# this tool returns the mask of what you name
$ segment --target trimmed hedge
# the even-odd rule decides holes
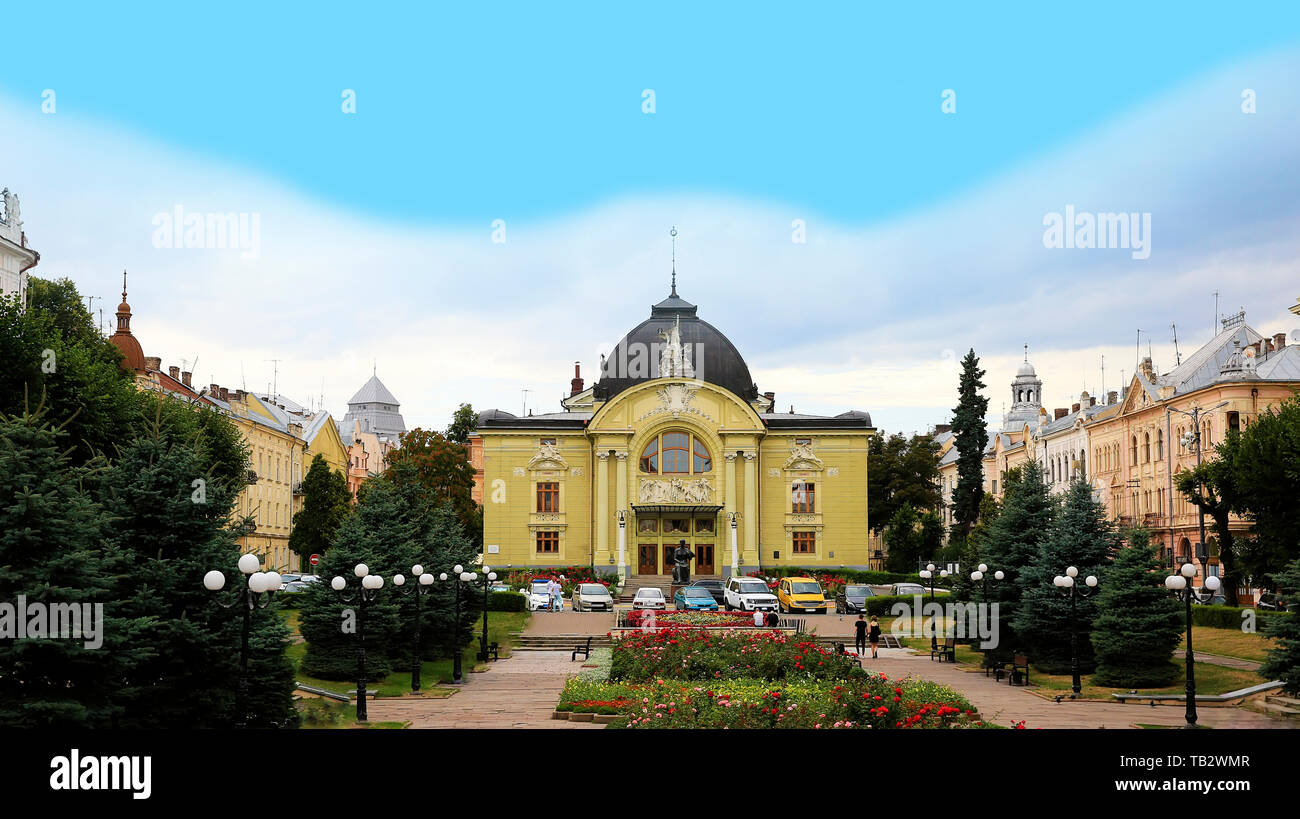
[[[1291,613],[1240,607],[1194,605],[1192,607],[1193,622],[1194,626],[1229,629],[1240,629],[1243,622],[1242,616],[1244,611],[1254,611],[1260,625],[1267,619],[1292,616]]]
[[[524,595],[514,591],[506,592],[497,591],[491,593],[488,599],[488,611],[511,612],[522,612],[526,610],[527,599]],[[476,611],[483,609],[482,595],[474,594],[465,601],[467,610]]]
[[[856,584],[879,585],[891,585],[897,583],[916,583],[928,586],[928,581],[923,580],[918,573],[903,573],[867,570],[858,570],[823,567],[796,567],[772,566],[760,569],[758,573],[768,577],[811,576],[822,574],[830,574]],[[936,580],[936,587],[948,587],[955,578],[949,577]]]

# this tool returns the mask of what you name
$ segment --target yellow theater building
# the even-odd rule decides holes
[[[484,515],[484,560],[493,566],[526,567],[591,566],[596,572],[628,575],[671,575],[673,549],[683,539],[695,554],[691,576],[728,576],[772,566],[868,568],[869,560],[867,505],[867,441],[875,432],[869,414],[858,410],[827,416],[775,412],[774,393],[760,394],[742,357],[727,337],[697,315],[697,307],[677,296],[675,277],[670,297],[652,306],[650,316],[630,331],[602,361],[600,379],[586,389],[577,373],[559,412],[519,417],[497,409],[480,413],[472,449],[481,460]]]

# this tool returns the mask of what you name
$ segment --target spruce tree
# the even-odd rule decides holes
[[[1029,461],[1018,473],[1018,479],[1005,482],[1006,490],[1001,511],[988,530],[983,562],[988,564],[990,571],[1002,570],[1006,579],[989,583],[989,601],[999,603],[998,646],[990,650],[995,658],[1008,659],[1014,651],[1029,651],[1014,625],[1027,581],[1024,576],[1034,562],[1050,532],[1057,506],[1042,478],[1041,466],[1035,461]],[[1048,588],[1053,588],[1048,577]]]
[[[324,553],[336,536],[343,522],[351,511],[351,495],[343,474],[331,468],[322,455],[316,454],[302,482],[304,494],[303,506],[293,517],[293,526],[289,541],[289,548],[300,557],[300,568],[306,568],[308,559],[311,555]]]
[[[1091,642],[1096,659],[1096,671],[1091,681],[1098,685],[1132,688],[1165,686],[1174,681],[1183,669],[1170,658],[1181,638],[1183,627],[1181,614],[1177,602],[1164,587],[1164,574],[1145,529],[1132,529],[1127,534],[1127,544],[1118,551],[1111,566],[1102,576],[1096,604],[1097,616],[1092,625]]]
[[[1021,598],[1012,625],[1036,666],[1049,673],[1068,673],[1071,669],[1071,628],[1078,636],[1078,660],[1081,673],[1092,673],[1095,661],[1089,636],[1095,613],[1095,595],[1087,598],[1076,596],[1073,603],[1052,582],[1070,566],[1077,567],[1076,590],[1087,591],[1084,580],[1090,574],[1101,578],[1121,542],[1101,503],[1093,499],[1091,487],[1086,480],[1079,478],[1071,482],[1037,554],[1017,577]],[[1042,480],[1025,471],[1025,483]]]
[[[0,615],[0,725],[11,727],[108,727],[122,714],[118,681],[144,653],[133,639],[142,623],[123,617],[113,598],[113,584],[124,564],[119,554],[102,543],[109,516],[83,486],[94,478],[89,468],[72,464],[71,454],[60,447],[67,434],[47,423],[43,409],[17,416],[0,415],[0,602],[15,607],[12,616]],[[93,628],[82,616],[82,635],[38,635],[25,626],[35,625],[17,608],[21,598],[25,606],[76,606],[84,616],[85,605],[102,606],[101,644],[94,647]],[[20,616],[25,621],[24,638],[18,638]]]
[[[952,494],[952,504],[954,520],[953,535],[958,541],[964,541],[967,534],[978,518],[983,490],[983,454],[988,442],[985,417],[989,400],[978,392],[987,385],[981,380],[986,372],[978,367],[979,361],[972,348],[962,361],[962,370],[959,380],[959,398],[957,407],[953,410],[952,429],[956,437],[955,446],[958,452],[957,483]]]
[[[216,569],[224,573],[228,582],[219,599],[232,599],[234,589],[246,579],[236,568],[239,552],[235,534],[227,525],[235,502],[236,489],[214,476],[214,464],[206,463],[203,453],[223,449],[217,440],[205,439],[198,414],[186,404],[152,395],[154,416],[142,420],[136,438],[121,446],[99,489],[105,506],[116,513],[109,527],[109,539],[129,557],[130,571],[121,581],[119,606],[133,617],[150,619],[152,624],[134,637],[134,644],[150,652],[125,678],[126,711],[121,724],[131,727],[218,727],[234,725],[242,718],[235,710],[242,612],[238,605],[223,609],[201,583],[206,572]],[[252,612],[246,711],[250,724],[260,727],[296,726],[298,714],[293,706],[294,672],[286,654],[288,631],[273,605]]]
[[[1274,641],[1274,647],[1268,650],[1267,657],[1259,672],[1266,680],[1281,680],[1284,684],[1284,690],[1292,695],[1300,695],[1300,613],[1290,613],[1270,616],[1263,621],[1262,632]],[[1287,589],[1293,597],[1300,588],[1300,560],[1296,560],[1274,576],[1280,588]]]

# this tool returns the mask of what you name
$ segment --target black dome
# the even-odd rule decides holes
[[[697,307],[678,297],[675,287],[668,298],[652,307],[650,318],[635,327],[615,346],[614,351],[603,361],[601,377],[593,387],[596,400],[608,400],[630,387],[659,377],[658,353],[664,343],[660,333],[678,325],[682,344],[689,345],[696,378],[728,390],[747,401],[757,399],[758,392],[745,361],[727,337],[696,315]]]

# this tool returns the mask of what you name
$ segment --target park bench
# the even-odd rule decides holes
[[[494,661],[499,660],[499,642],[493,642],[487,645],[481,636],[479,639],[480,645],[480,651],[479,658],[485,661],[489,659]]]
[[[1018,653],[1014,655],[1011,671],[1009,675],[1009,685],[1029,685],[1029,662],[1026,655]]]
[[[800,634],[804,632],[806,621],[801,618],[778,618],[778,628],[790,628],[794,630],[796,634]]]
[[[956,637],[946,637],[941,645],[933,645],[931,651],[931,660],[937,659],[941,662],[946,660],[955,663],[956,661],[955,657]]]
[[[991,652],[985,652],[981,665],[987,678],[991,672],[996,681],[1000,681],[1004,673],[1006,673],[1006,661],[994,657]]]
[[[585,641],[585,645],[578,645],[573,651],[571,655],[571,662],[576,660],[578,654],[582,654],[584,659],[588,659],[591,651],[592,636],[588,636]]]

